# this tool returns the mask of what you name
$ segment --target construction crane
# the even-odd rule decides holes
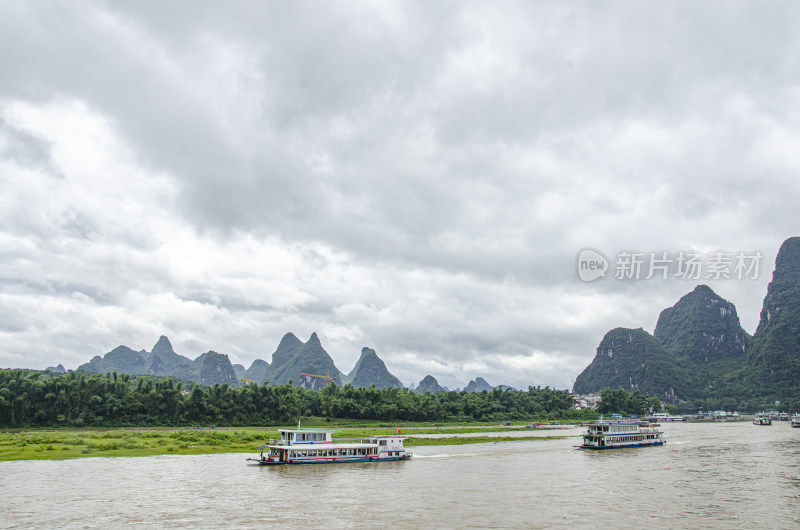
[[[244,378],[242,378],[241,381],[245,383],[244,384],[243,386],[246,386],[247,383],[256,383],[255,381]]]
[[[303,375],[313,377],[321,378],[326,380],[326,386],[330,385],[331,381],[335,381],[336,378],[332,376],[331,377],[328,370],[327,375],[321,375],[306,373],[302,373],[301,371],[300,375]]]

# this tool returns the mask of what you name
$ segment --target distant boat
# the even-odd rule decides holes
[[[645,418],[646,421],[655,422],[663,422],[684,421],[687,419],[683,416],[672,415],[665,413],[655,413],[650,415]]]
[[[578,448],[595,450],[602,449],[627,448],[662,445],[666,443],[663,439],[663,433],[657,430],[650,424],[642,424],[638,422],[614,421],[601,421],[588,424],[587,434],[583,435],[583,444]]]
[[[301,429],[298,423],[298,429],[280,429],[281,439],[258,447],[261,452],[259,458],[248,458],[247,461],[254,465],[313,464],[359,462],[372,462],[406,460],[411,458],[412,454],[406,451],[403,445],[404,436],[395,436],[373,436],[354,443],[333,443],[331,436],[334,431],[318,429]]]
[[[759,413],[754,416],[753,423],[755,425],[771,425],[771,419],[769,414]]]
[[[792,416],[791,421],[791,427],[798,428],[800,428],[800,414],[796,414]]]

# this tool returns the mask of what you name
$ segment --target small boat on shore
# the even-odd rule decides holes
[[[583,444],[578,448],[595,450],[602,449],[629,448],[633,447],[656,446],[665,444],[662,431],[657,430],[652,424],[642,424],[638,422],[616,421],[605,421],[601,420],[588,425],[587,434],[583,435]]]
[[[281,440],[270,440],[270,443],[256,448],[262,452],[258,458],[248,458],[247,461],[252,465],[317,464],[327,463],[372,462],[406,460],[411,458],[412,454],[403,447],[404,436],[377,436],[362,438],[360,442],[348,443],[333,443],[331,434],[336,431],[320,429],[301,429],[298,423],[298,429],[280,429]]]
[[[771,425],[772,421],[769,414],[759,413],[754,416],[753,421],[753,425],[767,426]]]

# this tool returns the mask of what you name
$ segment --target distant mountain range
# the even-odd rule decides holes
[[[150,352],[143,350],[137,352],[125,346],[119,346],[102,357],[96,356],[89,362],[79,366],[76,370],[91,373],[104,373],[113,372],[137,375],[170,376],[176,379],[193,381],[206,385],[221,384],[238,385],[238,380],[228,356],[211,351],[202,354],[193,361],[175,353],[167,337],[161,336]]]
[[[89,373],[103,373],[114,372],[132,375],[149,375],[197,382],[204,385],[223,384],[238,386],[249,383],[292,384],[318,390],[327,385],[329,381],[341,385],[349,383],[356,387],[403,388],[402,382],[392,374],[373,349],[366,347],[362,349],[360,358],[350,373],[345,375],[337,367],[314,332],[305,344],[292,333],[287,333],[281,340],[272,357],[272,364],[258,358],[247,368],[239,364],[232,365],[227,355],[209,351],[192,360],[176,353],[167,337],[162,335],[149,352],[145,350],[136,351],[126,346],[120,346],[102,356],[96,356],[87,363],[80,365],[77,370]],[[426,376],[414,390],[418,393],[445,391],[432,376]],[[484,379],[479,377],[464,389],[469,392],[493,389]],[[55,372],[65,372],[63,365],[46,369]]]
[[[599,345],[594,359],[576,379],[573,391],[582,394],[598,392],[606,388],[621,388],[659,396],[664,402],[685,403],[704,408],[752,408],[776,401],[800,407],[800,237],[791,237],[783,243],[777,256],[773,275],[764,303],[758,328],[752,337],[741,327],[735,306],[715,293],[709,286],[701,285],[683,297],[672,307],[661,311],[653,336],[642,329],[617,328],[608,332]]]

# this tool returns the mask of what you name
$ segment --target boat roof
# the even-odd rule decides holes
[[[267,447],[281,449],[287,449],[296,451],[324,449],[352,449],[363,448],[378,447],[378,444],[362,443],[318,443],[314,444],[282,445],[278,444],[266,446]]]
[[[295,429],[278,429],[279,432],[284,433],[333,433],[340,432],[336,430],[322,429],[306,429],[300,428],[302,429],[293,428]]]

